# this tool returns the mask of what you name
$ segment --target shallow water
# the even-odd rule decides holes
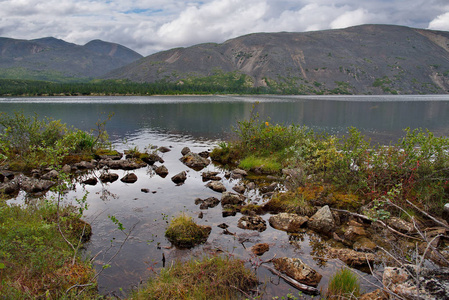
[[[345,134],[347,126],[355,126],[378,142],[385,143],[399,139],[404,127],[427,128],[439,135],[447,135],[449,131],[449,98],[445,96],[416,96],[388,97],[382,96],[340,97],[276,97],[186,96],[182,97],[114,97],[0,98],[0,112],[10,112],[20,110],[27,114],[36,113],[40,116],[48,116],[85,130],[95,127],[97,120],[104,120],[107,114],[114,112],[114,116],[106,128],[116,148],[120,151],[136,146],[141,150],[150,145],[171,147],[171,152],[161,154],[170,173],[166,178],[159,177],[148,167],[133,171],[139,177],[135,184],[125,184],[119,180],[111,184],[98,184],[94,186],[75,185],[74,189],[66,194],[66,201],[73,202],[87,193],[89,207],[84,218],[93,226],[93,235],[86,248],[85,256],[95,258],[94,264],[99,271],[117,251],[125,237],[108,216],[115,216],[128,231],[132,228],[131,236],[98,280],[100,292],[121,297],[162,267],[162,253],[166,257],[168,265],[175,260],[211,252],[221,252],[247,260],[249,266],[257,266],[261,260],[285,256],[299,257],[323,275],[319,288],[325,289],[329,276],[342,266],[338,261],[323,262],[317,258],[325,240],[315,234],[305,233],[294,236],[272,228],[260,233],[237,228],[237,222],[241,215],[223,218],[221,205],[203,211],[204,218],[196,218],[201,209],[194,203],[197,197],[204,199],[211,196],[220,198],[220,194],[206,188],[200,173],[207,170],[225,172],[217,166],[211,165],[199,172],[190,169],[179,161],[182,147],[188,146],[194,152],[210,150],[220,141],[232,137],[231,126],[251,115],[254,103],[259,102],[255,109],[263,119],[270,118],[270,123],[303,124],[318,130],[336,134]],[[181,211],[193,216],[198,223],[212,226],[212,231],[207,243],[190,250],[173,249],[163,235],[169,219]],[[265,283],[265,297],[286,295],[292,287],[273,276],[264,268],[258,268],[259,279]],[[256,259],[247,249],[258,242],[269,243],[270,251]],[[188,172],[186,183],[177,187],[169,178],[184,170]],[[257,191],[247,194],[251,202],[262,203],[266,200]],[[216,226],[225,222],[236,236],[223,235],[223,230]],[[229,191],[239,181],[223,179],[225,185]],[[25,201],[25,195],[20,194],[18,198],[10,200],[11,204]],[[361,280],[364,290],[373,290],[373,286]],[[356,271],[370,282],[374,280],[369,274]],[[121,178],[127,171],[115,171]],[[142,187],[149,189],[150,193],[141,192]],[[268,222],[269,214],[262,216]],[[100,176],[97,172],[90,175]]]

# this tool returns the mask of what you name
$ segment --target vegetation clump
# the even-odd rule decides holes
[[[147,285],[132,295],[131,299],[201,299],[238,299],[243,297],[242,292],[248,293],[252,288],[258,284],[257,277],[249,270],[245,268],[243,261],[231,257],[213,256],[210,257],[206,256],[199,260],[193,259],[185,263],[177,262],[173,264],[168,268],[164,268],[158,275],[150,279]]]
[[[360,295],[360,286],[357,277],[350,269],[346,268],[342,268],[342,269],[336,272],[330,279],[328,287],[327,295],[327,299],[335,299],[339,300],[348,299],[358,299]]]
[[[185,213],[182,213],[172,219],[165,233],[165,235],[171,243],[178,247],[183,248],[190,248],[194,246],[205,242],[207,239],[211,231],[211,227],[199,225],[194,222],[193,218],[189,216]]]

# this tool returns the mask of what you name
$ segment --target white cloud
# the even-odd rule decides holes
[[[449,12],[447,12],[443,14],[438,16],[430,22],[428,27],[429,29],[440,30],[449,31]]]
[[[344,28],[357,25],[369,23],[370,19],[369,15],[365,9],[359,9],[352,11],[348,11],[344,13],[338,17],[330,23],[330,28],[334,29],[339,28]]]

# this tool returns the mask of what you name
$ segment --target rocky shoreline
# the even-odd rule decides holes
[[[195,202],[201,211],[221,205],[223,216],[241,214],[237,226],[242,229],[262,232],[266,230],[268,225],[275,229],[291,233],[297,233],[311,230],[323,236],[331,246],[327,248],[321,260],[338,259],[349,267],[360,268],[370,268],[375,264],[384,264],[383,274],[377,274],[384,287],[361,298],[368,299],[393,299],[397,296],[410,299],[419,294],[419,299],[449,299],[449,285],[448,268],[449,253],[447,245],[448,227],[446,223],[437,224],[433,222],[420,224],[393,217],[384,222],[372,219],[358,213],[334,208],[329,204],[321,203],[310,216],[287,212],[272,211],[269,205],[258,205],[245,196],[246,191],[257,189],[269,200],[275,193],[283,193],[283,188],[298,170],[283,170],[283,177],[272,174],[256,174],[268,178],[271,183],[259,186],[250,180],[242,181],[250,175],[247,171],[236,168],[225,172],[224,176],[237,181],[231,192],[227,190],[218,172],[205,171],[200,174],[206,186],[217,193],[217,197],[197,198]],[[82,177],[82,184],[95,185],[100,181],[104,183],[120,180],[127,183],[135,183],[138,179],[136,175],[130,172],[121,177],[113,171],[118,169],[131,171],[137,169],[150,166],[158,176],[163,178],[169,175],[169,170],[163,165],[164,160],[156,153],[140,158],[125,153],[125,157],[121,155],[102,155],[96,160],[79,162],[72,165],[65,165],[58,171],[53,169],[33,170],[28,174],[16,173],[5,170],[0,171],[0,191],[13,197],[21,191],[31,194],[44,194],[57,183],[61,172],[76,178],[90,170],[100,170],[102,174],[98,178],[94,176]],[[311,288],[304,291],[313,294],[318,292],[312,288],[319,284],[323,276],[299,259],[294,257],[280,257],[270,261],[277,271]],[[181,152],[180,160],[188,167],[199,172],[211,163],[208,152],[194,153],[185,147]],[[416,250],[416,257],[429,262],[411,266],[401,262],[399,258],[394,257],[399,250],[410,253]],[[186,171],[171,176],[173,183],[179,185],[186,184]],[[269,244],[256,244],[251,249],[255,255],[261,255],[269,249]],[[233,235],[227,228],[227,223],[220,224],[224,234]],[[260,215],[270,213],[268,224]],[[172,149],[163,147],[158,150],[163,153]],[[251,173],[260,173],[257,169]]]

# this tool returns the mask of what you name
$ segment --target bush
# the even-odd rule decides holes
[[[360,292],[360,286],[357,277],[351,270],[347,268],[343,268],[335,273],[330,279],[328,287],[327,295],[327,299],[336,299],[340,300],[347,299],[358,299]]]

